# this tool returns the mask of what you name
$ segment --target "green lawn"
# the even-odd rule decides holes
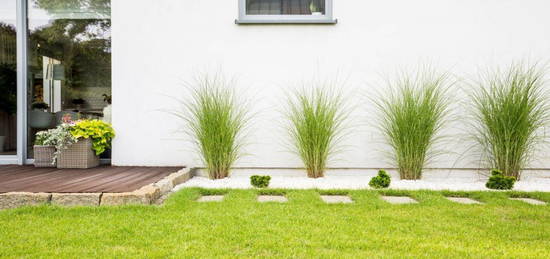
[[[452,203],[443,197],[450,193],[429,191],[387,192],[394,194],[408,194],[421,202],[413,205],[390,205],[379,199],[380,191],[348,191],[355,204],[323,204],[317,190],[283,191],[290,200],[285,204],[260,204],[255,201],[258,190],[217,190],[185,189],[171,196],[163,206],[140,206],[101,208],[63,208],[47,206],[4,211],[0,211],[0,257],[111,257],[115,258],[218,257],[299,257],[336,258],[365,257],[418,257],[461,258],[465,257],[550,258],[550,206],[536,206],[506,199],[511,195],[523,195],[550,202],[550,193],[475,192],[455,193],[477,199],[486,205],[464,205]],[[201,194],[221,192],[227,193],[226,200],[218,203],[199,203],[195,201]]]

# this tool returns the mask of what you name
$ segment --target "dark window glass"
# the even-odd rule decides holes
[[[246,0],[246,14],[249,15],[325,15],[325,0]]]
[[[16,66],[17,62],[16,25],[16,0],[1,0],[0,3],[0,155],[16,155],[17,139],[16,115],[17,109],[17,77]]]

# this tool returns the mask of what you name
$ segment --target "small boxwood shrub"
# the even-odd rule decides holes
[[[270,182],[271,178],[270,176],[266,176],[254,175],[250,177],[250,179],[251,185],[257,188],[264,188],[268,187]]]
[[[490,189],[503,190],[509,190],[513,188],[515,181],[516,181],[514,177],[509,176],[505,176],[502,172],[502,171],[495,169],[491,171],[492,176],[491,176],[486,184],[486,187]]]
[[[380,170],[378,173],[378,175],[374,177],[370,180],[369,185],[370,186],[377,189],[388,188],[391,182],[391,178],[390,177],[385,170]]]

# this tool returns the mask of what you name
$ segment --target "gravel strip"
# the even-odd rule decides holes
[[[269,188],[300,189],[370,189],[368,183],[372,176],[345,176],[328,176],[316,179],[307,178],[306,176],[272,176]],[[414,190],[438,190],[467,191],[490,190],[485,187],[485,181],[473,179],[454,178],[431,180],[419,180],[415,181],[407,180],[396,180],[393,178],[389,189]],[[217,180],[211,180],[205,177],[195,177],[186,182],[175,187],[175,191],[188,187],[195,187],[210,188],[247,189],[251,188],[249,177],[239,176],[234,176],[228,178]],[[514,190],[521,191],[537,191],[550,192],[550,181],[545,179],[534,181],[518,181],[515,185]]]

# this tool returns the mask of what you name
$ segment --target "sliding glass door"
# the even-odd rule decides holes
[[[28,157],[32,158],[32,149],[35,135],[37,131],[52,128],[60,124],[63,118],[80,119],[100,119],[110,123],[111,82],[111,37],[110,0],[27,0],[29,33],[28,40],[28,85],[27,92],[28,126],[27,130],[28,148]]]
[[[16,0],[1,0],[0,3],[0,158],[17,155],[17,137],[18,133],[17,126],[17,73],[16,69],[17,63],[17,44],[16,21],[17,5]]]
[[[111,0],[0,0],[0,163],[23,163],[33,158],[33,145],[36,132],[56,127],[61,123],[62,118],[81,119],[98,119],[111,122]],[[102,158],[110,158],[110,152],[106,152]]]

